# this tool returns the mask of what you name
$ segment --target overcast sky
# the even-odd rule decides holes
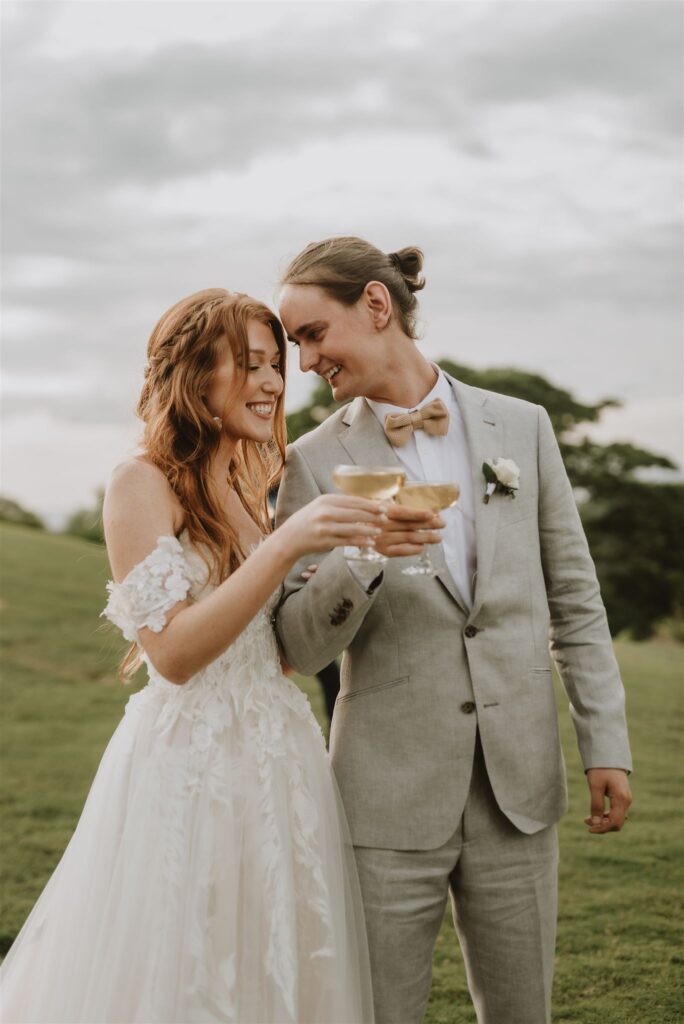
[[[279,274],[291,256],[310,241],[336,234],[359,234],[388,251],[413,243],[425,248],[427,287],[422,294],[423,352],[477,366],[510,365],[542,373],[586,400],[617,396],[625,408],[606,416],[598,437],[630,439],[682,461],[682,6],[677,2],[618,0],[603,2],[254,2],[3,2],[3,491],[54,521],[91,497],[134,444],[139,428],[132,411],[140,388],[147,337],[160,314],[177,299],[201,288],[220,285],[274,302]],[[288,409],[305,401],[315,381],[296,370],[290,358]]]

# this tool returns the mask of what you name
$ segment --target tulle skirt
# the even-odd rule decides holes
[[[138,1022],[273,1022],[352,1024],[373,1020],[369,966],[361,900],[346,821],[322,736],[304,695],[283,676],[266,686],[189,683],[181,688],[157,679],[131,698],[102,759],[73,838],[0,969],[0,1019],[7,1024],[86,1024]]]

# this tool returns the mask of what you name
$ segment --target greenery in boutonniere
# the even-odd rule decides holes
[[[515,498],[515,493],[519,486],[520,471],[518,466],[513,460],[502,458],[486,460],[483,464],[482,468],[487,484],[483,500],[485,504],[489,502],[491,495],[497,492]]]

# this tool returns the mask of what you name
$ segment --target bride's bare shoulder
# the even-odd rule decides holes
[[[158,537],[162,535],[178,535],[183,527],[183,510],[164,473],[155,465],[143,457],[134,457],[124,461],[115,467],[105,494],[103,510],[103,522],[108,550],[115,570],[123,562],[129,566],[153,548]]]
[[[112,472],[107,492],[134,491],[140,488],[148,489],[153,488],[160,490],[168,489],[172,493],[168,480],[160,468],[144,456],[133,456],[116,465]]]
[[[121,506],[130,509],[141,502],[147,507],[151,501],[163,507],[180,508],[178,500],[171,487],[167,478],[161,469],[143,457],[132,457],[118,464],[113,471],[105,493],[105,501],[104,514]]]

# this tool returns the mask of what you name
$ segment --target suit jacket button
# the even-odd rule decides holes
[[[467,625],[464,631],[466,638],[472,638],[476,636],[478,632],[478,628],[473,625]]]
[[[461,704],[460,709],[464,714],[471,714],[476,710],[476,706],[474,702],[470,701],[467,701]]]

